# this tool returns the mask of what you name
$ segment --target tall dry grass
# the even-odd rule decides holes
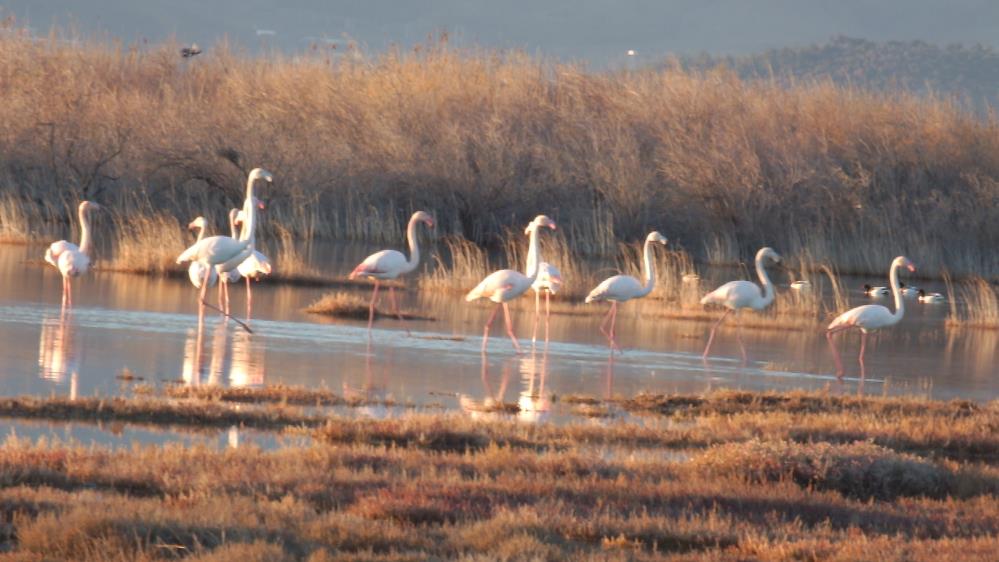
[[[63,235],[71,225],[68,211],[82,198],[94,199],[126,214],[146,208],[181,222],[203,213],[217,225],[242,196],[245,172],[259,164],[276,173],[276,183],[264,190],[270,217],[262,233],[281,223],[297,238],[399,239],[412,208],[433,211],[442,234],[454,234],[496,250],[505,230],[546,211],[566,230],[566,243],[579,255],[614,254],[618,240],[640,240],[654,227],[691,250],[695,258],[735,262],[767,243],[789,256],[805,252],[846,272],[878,273],[898,253],[913,256],[929,272],[945,267],[958,275],[999,273],[992,242],[999,237],[999,209],[991,203],[999,190],[999,125],[964,113],[946,100],[891,93],[871,93],[827,83],[746,83],[727,71],[689,72],[675,69],[619,74],[594,73],[573,65],[551,63],[521,54],[452,49],[442,42],[371,56],[356,51],[349,57],[319,47],[296,56],[246,57],[218,44],[194,60],[180,59],[176,47],[40,41],[9,33],[0,38],[0,79],[5,93],[0,118],[0,200],[17,202],[23,213],[0,212],[0,232],[22,232],[24,216],[39,217],[34,231]]]
[[[960,298],[955,298],[955,290],[948,283],[948,294],[951,307],[947,320],[947,325],[953,327],[999,329],[999,296],[995,287],[987,281],[979,277],[977,277],[960,284],[957,288],[956,293]]]

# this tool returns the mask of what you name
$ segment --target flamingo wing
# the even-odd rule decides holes
[[[79,247],[76,245],[65,240],[60,240],[62,241],[53,242],[47,249],[45,253],[45,261],[54,266],[59,268],[58,261],[61,254],[67,251],[79,251]]]
[[[552,294],[556,294],[560,288],[562,283],[561,275],[557,267],[547,262],[541,262],[538,266],[538,275],[532,286],[536,291],[546,289]]]
[[[272,271],[272,267],[270,261],[265,255],[258,251],[254,250],[252,254],[237,267],[238,273],[244,277],[254,279],[264,275],[269,275]]]
[[[473,301],[480,298],[487,298],[497,303],[508,301],[526,292],[531,287],[531,279],[519,272],[514,270],[507,269],[496,271],[488,276],[466,295],[466,301]]]
[[[857,307],[847,311],[837,317],[831,322],[827,328],[829,330],[846,327],[856,327],[860,328],[864,331],[874,330],[888,326],[893,325],[893,317],[891,312],[886,306],[870,304]]]
[[[248,256],[251,251],[250,241],[240,241],[227,236],[211,236],[203,239],[185,250],[177,259],[177,263],[183,263],[189,261],[199,261],[208,265],[224,265],[223,269],[227,271],[234,268]],[[241,255],[244,255],[239,261],[229,267],[224,267]]]
[[[590,292],[584,301],[587,303],[603,301],[624,302],[633,298],[642,292],[643,287],[640,281],[632,276],[624,275],[617,275],[604,280]]]
[[[216,285],[218,278],[218,274],[215,268],[211,268],[200,262],[192,262],[188,269],[189,277],[193,286],[200,289],[203,283],[207,279],[209,287]]]
[[[59,255],[58,262],[58,267],[63,276],[77,276],[85,273],[89,270],[90,261],[89,256],[78,250],[68,250],[63,252]]]
[[[401,274],[407,264],[407,259],[402,253],[395,250],[385,250],[375,253],[367,257],[354,269],[350,275],[351,280],[358,277],[369,277],[384,280],[396,278]]]
[[[702,305],[711,304],[721,305],[734,310],[734,309],[750,307],[752,303],[762,298],[762,294],[759,287],[754,283],[742,280],[727,282],[703,297],[700,301]]]

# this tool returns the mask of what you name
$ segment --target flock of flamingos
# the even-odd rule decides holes
[[[249,280],[272,272],[267,257],[255,250],[256,211],[264,207],[253,193],[257,180],[273,182],[272,173],[258,167],[249,173],[243,209],[229,212],[231,235],[205,236],[205,220],[199,216],[188,227],[198,230],[198,240],[177,258],[177,263],[188,263],[191,282],[199,291],[199,323],[204,317],[205,307],[213,308],[229,318],[228,285],[244,277],[247,282],[247,322],[251,313],[252,301]],[[491,325],[502,307],[507,333],[519,354],[520,348],[511,323],[508,302],[533,289],[535,293],[534,337],[536,341],[542,292],[546,300],[546,333],[550,296],[559,290],[562,280],[557,268],[541,258],[538,240],[538,229],[556,229],[556,223],[545,215],[539,215],[524,229],[529,241],[526,274],[509,268],[491,273],[466,295],[467,302],[485,298],[497,304],[484,326],[482,352],[486,350]],[[895,310],[876,304],[863,305],[844,312],[827,325],[826,333],[839,378],[845,372],[833,335],[856,328],[862,333],[859,360],[862,376],[868,332],[893,326],[902,319],[905,307],[904,290],[913,291],[900,283],[898,273],[902,267],[915,272],[915,265],[907,258],[899,255],[889,266],[890,287],[865,287],[865,292],[872,296],[894,296]],[[762,310],[775,300],[775,288],[765,269],[766,262],[778,262],[782,259],[772,248],[764,247],[755,256],[755,266],[761,285],[742,280],[731,281],[706,294],[700,301],[703,305],[720,305],[726,310],[713,325],[703,355],[707,359],[717,329],[729,314],[743,309]],[[614,334],[618,304],[648,295],[654,287],[655,275],[652,253],[653,245],[668,243],[663,235],[655,230],[646,237],[644,248],[644,282],[629,275],[616,275],[604,280],[587,295],[585,303],[610,302],[610,308],[600,327],[612,350],[621,351]],[[420,257],[416,231],[419,222],[434,227],[433,217],[424,211],[417,211],[410,219],[407,231],[410,256],[394,250],[384,250],[369,256],[351,272],[350,277],[372,279],[374,283],[369,309],[368,327],[370,332],[381,281],[394,279],[417,268]],[[84,200],[78,208],[81,231],[79,247],[65,240],[52,243],[45,253],[45,260],[60,270],[63,281],[62,307],[72,306],[72,279],[88,272],[92,245],[89,216],[99,205]],[[206,301],[207,288],[218,284],[220,306],[216,307]],[[389,295],[394,314],[400,315],[393,288],[390,284]],[[935,293],[930,295],[920,294],[920,300],[931,302],[943,298]],[[744,363],[746,352],[739,334],[738,338]],[[232,318],[249,332],[247,323]]]

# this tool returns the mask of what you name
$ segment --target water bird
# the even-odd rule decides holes
[[[211,268],[217,267],[220,275],[235,269],[248,257],[252,254],[254,247],[255,213],[252,207],[254,184],[258,179],[273,182],[273,177],[271,173],[261,168],[255,168],[248,176],[244,206],[244,212],[247,219],[243,227],[248,231],[248,237],[244,240],[238,240],[233,237],[220,235],[204,238],[185,250],[177,259],[178,264],[193,261],[198,261]],[[208,285],[203,283],[200,294],[199,319],[203,318],[204,306],[211,306],[204,300]],[[217,309],[227,317],[231,317],[228,313],[221,309]],[[243,328],[249,330],[246,324],[237,320]]]
[[[904,298],[911,299],[917,299],[919,296],[920,289],[916,287],[912,286],[906,286],[904,282],[900,282],[900,290]]]
[[[397,279],[400,275],[414,271],[419,264],[420,256],[418,238],[416,230],[419,223],[424,223],[430,228],[434,228],[434,219],[430,214],[424,211],[416,211],[411,217],[407,226],[407,239],[411,256],[407,259],[405,255],[395,250],[383,250],[366,257],[351,273],[348,278],[353,279],[361,277],[375,280],[369,307],[369,319],[368,324],[369,338],[374,317],[374,313],[381,281]],[[403,319],[399,310],[395,296],[394,287],[389,286],[389,296],[393,311],[399,319]]]
[[[798,280],[790,283],[790,289],[801,292],[809,292],[812,288],[812,284],[807,280]]]
[[[700,301],[701,305],[714,304],[726,307],[726,311],[712,327],[707,344],[702,355],[703,360],[707,358],[717,329],[728,315],[741,309],[763,310],[773,302],[775,297],[775,289],[764,267],[764,261],[768,259],[776,263],[781,262],[781,257],[772,248],[764,247],[758,251],[755,257],[755,266],[758,277],[763,287],[762,291],[755,283],[743,280],[730,281],[704,296]],[[742,355],[743,363],[747,360],[746,350],[741,338],[741,333],[737,331],[737,338]]]
[[[655,282],[655,268],[652,259],[652,243],[667,244],[667,239],[657,231],[653,231],[647,237],[644,244],[644,260],[645,280],[644,284],[634,277],[627,275],[616,275],[606,279],[590,292],[584,301],[587,303],[607,301],[612,303],[609,311],[600,326],[600,330],[607,338],[611,349],[621,351],[616,341],[615,332],[615,325],[618,304],[634,299],[646,296],[653,290]],[[609,330],[605,328],[609,321]]]
[[[508,302],[520,296],[532,287],[538,276],[538,268],[534,268],[528,276],[512,269],[505,269],[494,272],[488,276],[466,295],[466,301],[470,302],[482,298],[487,298],[497,304],[484,326],[484,332],[481,350],[484,354],[486,349],[490,327],[501,307],[503,308],[507,332],[518,354],[521,351],[512,327],[508,306]],[[529,254],[533,252],[540,264],[542,260],[539,251],[537,235],[538,228],[545,227],[556,230],[556,223],[545,215],[538,215],[528,226],[526,231],[529,235]]]
[[[866,348],[867,336],[870,331],[890,327],[898,323],[904,315],[904,302],[898,277],[898,270],[903,267],[907,268],[910,272],[915,272],[915,265],[907,258],[903,256],[897,256],[891,264],[889,277],[895,304],[895,311],[891,312],[886,306],[872,304],[860,306],[843,313],[831,322],[827,328],[826,334],[828,342],[837,366],[837,376],[842,377],[844,372],[843,366],[833,338],[836,333],[855,328],[860,330],[862,334],[860,351],[858,360],[861,368],[861,377],[865,375],[864,353]]]
[[[537,254],[532,246],[528,253],[525,274],[530,276],[534,268],[537,268],[537,276],[531,288],[535,291],[535,313],[532,337],[532,344],[536,343],[537,333],[540,315],[540,295],[544,291],[546,306],[545,341],[549,341],[550,313],[550,296],[558,292],[562,284],[562,277],[557,267],[548,262],[539,262]],[[525,234],[529,234],[534,223],[532,222],[525,230]]]
[[[200,289],[203,283],[207,282],[209,286],[214,286],[218,280],[218,273],[216,269],[205,266],[202,262],[194,261],[189,264],[188,272],[191,283],[195,288]],[[188,230],[198,230],[196,244],[204,239],[206,228],[206,219],[202,216],[197,216],[188,226]]]
[[[95,210],[101,210],[101,205],[88,201],[84,201],[79,204],[78,215],[81,230],[79,247],[66,240],[57,241],[51,244],[45,253],[44,260],[59,270],[62,276],[63,286],[62,307],[72,306],[72,288],[71,279],[86,273],[90,268],[92,247],[90,229],[90,213]]]
[[[246,315],[248,319],[251,317],[252,307],[252,293],[250,284],[251,280],[258,280],[266,275],[270,275],[272,271],[272,266],[268,257],[259,251],[254,249],[250,256],[239,265],[235,271],[246,280],[247,298],[247,311]],[[246,221],[244,214],[241,210],[233,221],[241,227],[240,235],[240,239],[246,238],[249,234],[242,226]],[[251,207],[255,210],[261,210],[265,209],[265,205],[257,198],[253,198]]]
[[[875,287],[869,284],[865,284],[863,287],[865,295],[874,298],[879,298],[888,296],[892,293],[887,287],[879,286]]]
[[[925,304],[942,303],[946,300],[944,296],[940,293],[927,293],[925,290],[921,289],[918,292],[918,301]]]
[[[220,271],[217,265],[215,269],[220,281],[218,292],[218,306],[228,314],[230,310],[229,305],[229,298],[228,285],[237,283],[241,277],[238,267],[225,272]],[[241,209],[232,208],[229,212],[230,237],[237,240],[241,240],[240,234],[241,232],[237,222]]]
[[[190,47],[185,47],[181,48],[180,53],[183,58],[190,58],[202,53],[202,49],[194,42]]]

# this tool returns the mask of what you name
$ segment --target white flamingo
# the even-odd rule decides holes
[[[259,251],[254,249],[250,256],[236,268],[236,272],[246,280],[247,294],[247,318],[250,319],[252,308],[252,295],[250,283],[251,280],[258,280],[266,275],[270,275],[272,271],[272,266],[269,259],[265,255]],[[237,215],[234,222],[241,226],[240,239],[244,239],[249,234],[246,229],[242,229],[242,225],[245,221],[244,213],[241,210]],[[253,208],[263,210],[265,207],[263,203],[254,197],[252,201]]]
[[[507,332],[518,354],[521,350],[519,344],[513,332],[508,306],[508,302],[520,296],[529,290],[538,277],[538,267],[526,275],[511,269],[505,269],[494,272],[488,276],[466,295],[466,301],[470,302],[482,298],[487,298],[497,304],[484,326],[484,332],[481,352],[485,353],[491,325],[501,307],[503,308]],[[556,223],[544,215],[538,215],[528,226],[526,230],[530,237],[529,246],[529,253],[533,252],[539,261],[541,260],[539,253],[537,234],[538,228],[545,227],[556,229]]]
[[[537,334],[540,315],[540,295],[544,291],[546,306],[545,341],[549,341],[550,311],[550,296],[556,294],[561,287],[562,283],[561,275],[557,267],[547,262],[538,262],[537,252],[532,245],[528,252],[525,274],[530,275],[534,268],[538,268],[537,277],[531,287],[535,293],[535,313],[532,337],[532,344],[536,343]],[[529,234],[533,221],[525,230],[525,234]]]
[[[229,306],[229,298],[228,285],[237,283],[241,277],[238,267],[225,272],[220,271],[220,267],[216,265],[215,270],[220,282],[218,290],[218,300],[219,308],[223,309],[227,315],[230,311]],[[237,225],[238,217],[242,212],[240,209],[232,208],[229,213],[230,237],[237,240],[242,240],[240,230]]]
[[[833,334],[855,328],[859,329],[862,334],[860,351],[858,360],[860,365],[862,379],[865,374],[864,354],[866,348],[867,336],[870,331],[890,327],[898,323],[904,315],[904,302],[898,277],[898,268],[905,267],[911,272],[915,272],[915,266],[909,259],[903,256],[898,256],[892,261],[890,269],[890,283],[894,297],[895,305],[895,311],[891,312],[886,306],[872,304],[856,307],[840,315],[829,324],[826,333],[830,348],[837,366],[837,376],[842,377],[844,372],[843,366],[837,349],[833,340]]]
[[[351,273],[348,278],[353,279],[361,277],[375,280],[369,308],[369,320],[368,325],[369,335],[373,323],[374,313],[381,281],[395,279],[401,275],[415,270],[419,263],[420,254],[416,229],[420,221],[430,228],[434,228],[434,220],[429,213],[422,211],[417,211],[410,218],[407,228],[407,238],[410,251],[410,255],[408,259],[401,252],[394,250],[383,250],[366,257]],[[389,286],[389,295],[393,311],[400,320],[402,320],[394,293],[394,287]]]
[[[220,275],[236,269],[253,251],[255,222],[255,213],[252,206],[254,182],[260,178],[268,182],[274,181],[271,173],[261,168],[256,168],[250,172],[247,183],[247,192],[244,204],[244,212],[247,218],[244,228],[249,231],[247,240],[238,240],[233,237],[225,236],[215,236],[204,238],[184,251],[177,259],[177,263],[196,261],[203,263],[206,267],[213,268],[217,266]],[[203,283],[200,294],[199,319],[203,318],[204,306],[209,306],[205,300],[205,296],[208,285]],[[227,312],[220,310],[224,315],[229,316]],[[246,325],[240,322],[244,328],[249,329]]]
[[[600,330],[607,338],[612,350],[616,349],[621,352],[615,338],[615,325],[618,304],[634,299],[646,296],[653,290],[656,278],[654,264],[652,260],[652,243],[657,242],[665,245],[668,241],[659,231],[654,231],[648,235],[644,244],[644,259],[645,281],[644,285],[634,277],[626,275],[617,275],[606,279],[590,292],[584,301],[587,303],[607,301],[612,303],[609,311],[600,326]],[[609,330],[604,329],[609,321]]]
[[[193,261],[189,266],[188,270],[190,281],[195,288],[200,289],[202,285],[207,279],[208,286],[214,286],[218,280],[218,274],[216,269],[207,267],[201,262]],[[203,216],[199,216],[188,225],[188,229],[198,231],[196,243],[201,242],[204,238],[206,227],[206,221]]]
[[[90,229],[90,213],[94,210],[101,210],[100,205],[87,201],[82,201],[78,208],[78,215],[81,227],[80,244],[79,246],[65,240],[55,242],[50,245],[45,254],[45,261],[57,268],[62,275],[63,285],[62,306],[72,306],[72,293],[71,278],[85,274],[89,269],[91,260],[90,256],[92,248]]]
[[[762,292],[759,286],[754,283],[743,280],[730,281],[704,296],[699,303],[703,305],[712,304],[726,306],[726,311],[712,327],[707,344],[702,355],[703,360],[707,358],[717,329],[729,314],[746,308],[758,311],[764,309],[774,301],[775,295],[775,289],[764,267],[764,260],[768,259],[778,263],[782,259],[772,248],[764,247],[757,252],[755,259],[755,265],[758,277],[763,287]],[[747,361],[747,354],[739,331],[737,331],[737,339],[740,346],[743,362]]]

